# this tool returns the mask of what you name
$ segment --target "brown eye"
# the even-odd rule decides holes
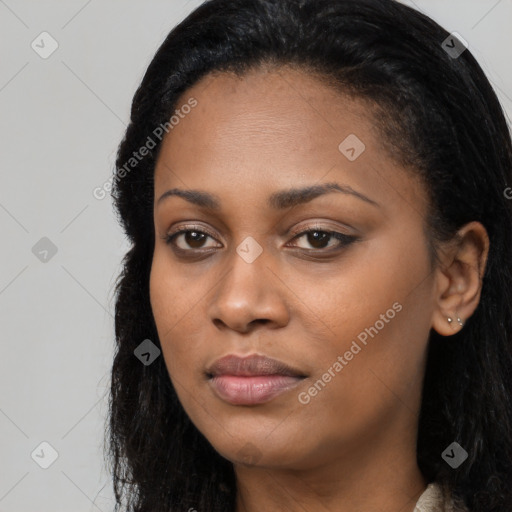
[[[193,248],[199,248],[203,245],[205,240],[209,236],[203,233],[195,231],[187,231],[183,233],[185,243],[186,243]]]
[[[213,238],[213,236],[206,232],[195,229],[182,229],[172,234],[168,234],[163,237],[167,244],[175,246],[177,249],[185,251],[192,251],[196,249],[210,248],[214,246],[205,247],[205,243],[208,238]],[[177,242],[180,240],[181,244]]]
[[[309,231],[306,236],[307,240],[314,248],[321,249],[326,247],[329,241],[332,237],[332,235],[328,233],[319,231]]]
[[[311,229],[303,232],[294,237],[294,240],[306,237],[305,238],[306,242],[311,245],[311,248],[294,245],[293,246],[309,250],[319,250],[326,249],[330,241],[334,239],[338,243],[334,245],[334,248],[340,248],[348,245],[356,240],[357,236],[347,235],[342,233],[330,231],[325,231],[317,229]]]

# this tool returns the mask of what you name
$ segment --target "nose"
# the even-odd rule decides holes
[[[209,317],[218,329],[231,329],[242,333],[246,333],[265,324],[269,328],[276,328],[285,326],[289,320],[289,309],[287,303],[287,289],[276,273],[268,266],[269,261],[264,251],[257,259],[249,263],[242,258],[237,252],[233,250],[233,254],[226,263],[231,268],[223,277],[210,298]]]

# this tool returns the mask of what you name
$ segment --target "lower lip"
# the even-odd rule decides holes
[[[248,376],[220,375],[209,379],[210,384],[217,395],[223,400],[234,405],[253,405],[267,402],[284,392],[294,387],[304,379],[290,376],[276,375]]]

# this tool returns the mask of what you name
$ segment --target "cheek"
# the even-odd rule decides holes
[[[187,291],[180,283],[179,276],[177,271],[172,264],[167,246],[162,246],[158,243],[154,250],[149,281],[150,292],[150,296],[153,308],[159,310],[165,308],[172,314],[174,310],[178,314],[176,309],[181,307],[180,301],[176,302],[176,300]],[[175,302],[169,303],[170,299]]]
[[[159,257],[155,250],[155,255],[152,266],[149,285],[151,306],[164,357],[168,370],[172,375],[187,374],[185,370],[191,366],[191,362],[196,352],[192,343],[196,338],[192,331],[201,323],[198,317],[199,300],[191,296],[191,286],[185,286],[169,268],[164,258]]]
[[[191,287],[182,286],[179,281],[159,259],[155,258],[153,262],[150,278],[150,295],[151,305],[160,342],[164,361],[171,381],[179,400],[189,417],[196,419],[201,416],[201,406],[203,399],[197,391],[198,380],[197,355],[201,353],[199,347],[194,345],[194,340],[199,338],[193,331],[199,323],[198,318],[198,302],[191,297]]]
[[[332,349],[330,356],[343,353],[350,348],[352,340],[358,339],[364,343],[365,339],[371,339],[368,329],[380,339],[389,336],[395,338],[402,328],[405,304],[411,299],[411,291],[424,279],[425,267],[421,259],[414,258],[406,263],[404,259],[404,251],[395,240],[384,236],[369,242],[350,258],[343,259],[337,269],[333,267],[330,279],[315,280],[305,284],[304,303],[316,314],[308,316],[306,309],[301,321],[309,324],[310,332],[320,334],[318,341],[318,353],[327,346]],[[323,346],[320,346],[324,335]]]
[[[341,279],[328,282],[328,286],[322,286],[322,294],[311,295],[311,300],[315,300],[321,318],[328,327],[329,336],[312,348],[311,354],[318,362],[318,370],[310,388],[305,391],[311,400],[307,406],[316,412],[309,417],[317,424],[320,416],[330,418],[322,423],[324,429],[337,429],[354,432],[368,426],[375,425],[395,407],[405,403],[412,409],[417,405],[423,373],[430,322],[432,277],[429,273],[429,261],[421,239],[411,242],[415,237],[404,232],[403,238],[395,237],[375,241],[371,250],[365,251],[358,260],[344,267]],[[327,331],[319,321],[317,326],[310,329]],[[345,416],[339,411],[348,411]],[[304,401],[309,399],[303,394]]]
[[[368,304],[367,321],[361,316],[358,320],[359,326],[353,331],[356,335],[346,337],[341,325],[337,342],[330,345],[328,358],[322,357],[323,363],[300,398],[304,411],[301,415],[306,430],[315,431],[319,449],[318,456],[328,457],[335,444],[341,448],[359,438],[371,438],[401,417],[405,423],[411,422],[419,405],[426,350],[426,339],[411,325],[417,312],[415,306],[408,301],[403,301],[402,309],[384,309]],[[381,310],[387,323],[379,318]]]

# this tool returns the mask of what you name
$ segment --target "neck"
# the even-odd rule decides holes
[[[417,466],[415,449],[410,451],[397,453],[396,445],[390,444],[380,451],[366,442],[367,449],[364,454],[358,449],[354,449],[351,454],[346,452],[339,458],[320,465],[299,468],[235,466],[238,490],[237,495],[236,512],[271,512],[275,511],[300,512],[311,510],[318,512],[413,512],[418,499],[427,486],[427,482]]]

